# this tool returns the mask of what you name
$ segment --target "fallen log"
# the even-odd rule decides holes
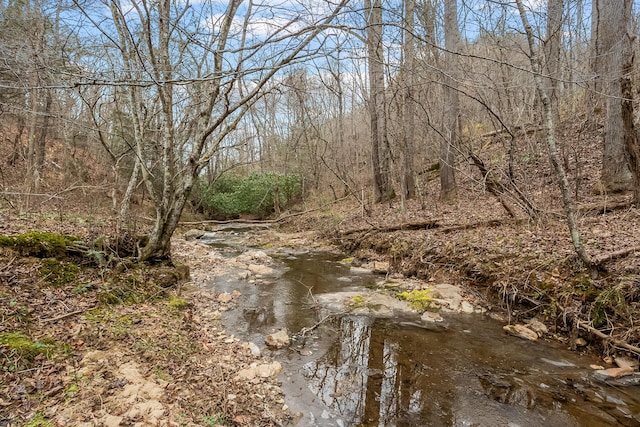
[[[607,262],[620,258],[625,257],[633,253],[640,252],[640,245],[634,246],[627,248],[621,249],[595,258],[594,261],[595,265],[601,265]]]
[[[602,204],[593,204],[583,205],[578,207],[578,212],[582,214],[588,215],[589,214],[600,215],[613,212],[619,210],[623,210],[631,207],[633,202],[630,200],[625,200],[627,201],[614,202]]]
[[[339,234],[346,236],[352,234],[370,232],[382,232],[405,231],[409,231],[431,229],[438,228],[439,226],[437,218],[436,220],[423,221],[419,222],[404,223],[388,226],[372,226],[367,228],[363,228],[357,229],[340,231]]]

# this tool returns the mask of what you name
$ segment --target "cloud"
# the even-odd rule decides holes
[[[330,14],[333,10],[334,3],[330,1],[306,0],[257,0],[252,6],[250,19],[246,19],[247,8],[245,3],[243,8],[238,10],[237,14],[233,17],[232,33],[240,33],[247,21],[246,33],[256,38],[266,38],[277,33],[285,35],[295,34],[304,28],[312,26]],[[224,13],[216,13],[208,17],[205,22],[206,26],[215,32],[219,30],[224,18]]]
[[[236,15],[233,19],[231,29],[231,34],[238,34],[246,30],[247,34],[255,38],[264,39],[278,32],[286,34],[292,34],[303,28],[304,24],[298,20],[293,20],[282,17],[267,17],[253,16],[248,20],[243,16]],[[207,18],[204,25],[216,34],[220,29],[225,18],[225,14],[214,14]],[[247,21],[245,29],[245,21]]]

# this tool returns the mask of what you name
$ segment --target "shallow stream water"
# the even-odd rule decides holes
[[[428,329],[415,326],[419,318],[380,318],[350,315],[337,316],[324,322],[311,333],[297,339],[290,349],[281,350],[274,356],[283,363],[282,385],[290,411],[302,414],[297,426],[572,426],[640,426],[640,387],[612,387],[594,380],[590,365],[602,363],[597,358],[572,352],[555,342],[528,342],[505,334],[500,323],[483,315],[445,314],[443,323]],[[354,271],[339,262],[341,255],[287,249],[275,249],[267,251],[274,259],[272,275],[250,281],[233,274],[216,279],[215,292],[239,290],[242,294],[239,308],[224,315],[227,332],[262,346],[266,335],[285,327],[291,335],[316,324],[327,314],[316,301],[322,294],[365,291],[375,285],[380,276]],[[247,248],[233,244],[239,230],[226,230],[210,236],[209,243],[231,257]]]

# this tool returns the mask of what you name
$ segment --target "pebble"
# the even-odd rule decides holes
[[[587,345],[588,344],[586,340],[583,338],[576,338],[574,342],[577,347],[583,347]]]

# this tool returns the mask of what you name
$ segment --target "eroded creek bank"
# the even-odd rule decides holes
[[[584,426],[640,425],[640,399],[636,388],[612,386],[597,379],[593,369],[606,368],[598,358],[569,351],[559,343],[542,339],[532,342],[506,334],[501,323],[464,298],[460,289],[446,283],[428,283],[400,277],[393,278],[374,273],[380,266],[355,267],[341,254],[319,245],[308,235],[281,234],[268,230],[238,226],[234,228],[222,228],[180,245],[197,245],[199,268],[193,269],[194,282],[200,283],[198,270],[207,276],[204,288],[233,304],[220,315],[227,332],[248,343],[252,351],[273,356],[283,367],[279,377],[294,424],[304,426],[401,425]],[[429,312],[423,316],[395,296],[403,290],[431,288]],[[285,329],[292,342],[281,350],[265,347],[265,337]],[[274,375],[268,366],[255,365],[253,372],[243,372],[246,381],[252,381],[256,375]]]

